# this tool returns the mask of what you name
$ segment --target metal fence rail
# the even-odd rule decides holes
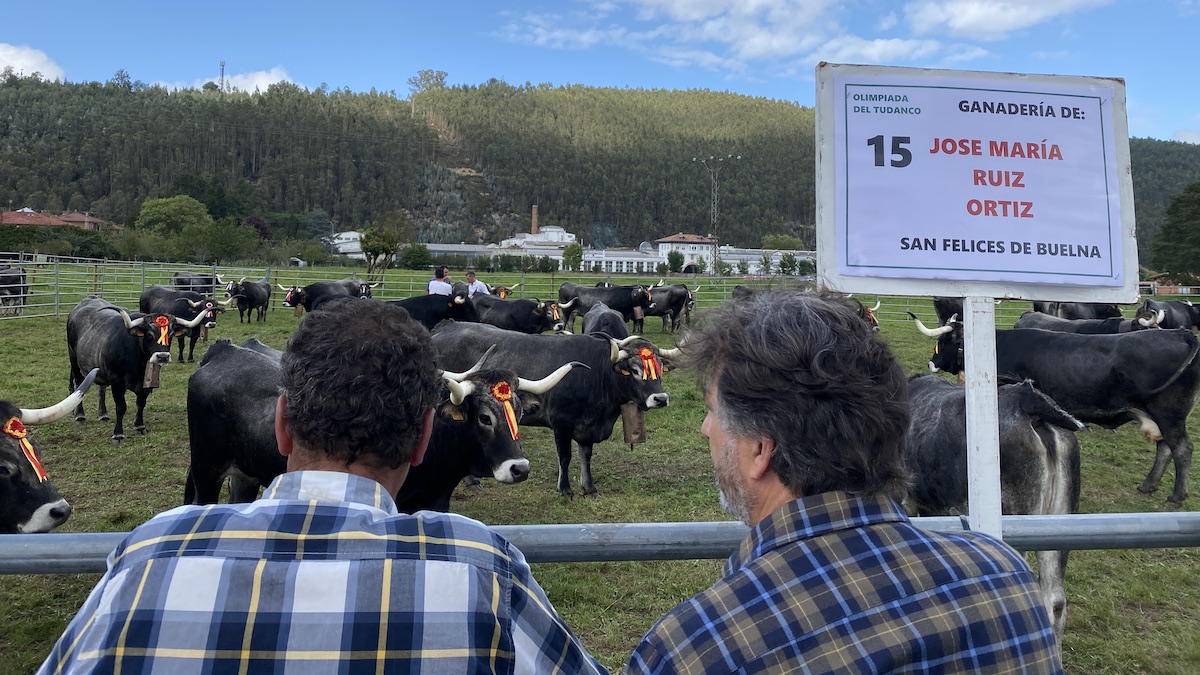
[[[597,562],[727,558],[749,531],[743,524],[734,522],[678,522],[672,523],[578,524],[496,526],[492,528],[515,544],[531,562]],[[1200,547],[1200,512],[1084,514],[1068,516],[1003,516],[1002,523],[1005,541],[1014,547],[1026,551],[1058,549],[1086,550],[1107,549]],[[0,574],[36,574],[104,572],[106,558],[126,533],[0,535]],[[962,531],[966,520],[956,517],[913,518],[917,526],[936,531]]]

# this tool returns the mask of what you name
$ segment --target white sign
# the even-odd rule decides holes
[[[1133,301],[1136,296],[1136,242],[1134,238],[1123,81],[1107,79],[822,64],[818,69],[818,122],[821,152],[820,222],[822,275],[830,288],[866,292],[853,278],[924,280],[946,294]],[[875,292],[897,292],[875,283]],[[1014,290],[1010,284],[1037,286]]]

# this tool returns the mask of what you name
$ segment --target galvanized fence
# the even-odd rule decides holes
[[[706,522],[533,525],[496,526],[492,528],[519,547],[530,562],[599,562],[727,558],[749,531],[741,522]],[[1091,514],[1064,516],[1006,516],[1001,519],[1005,541],[1019,550],[1160,548],[1200,546],[1200,512]],[[0,535],[0,574],[38,574],[103,572],[107,555],[119,544],[125,533],[82,533],[78,534],[44,534]],[[921,528],[938,531],[962,531],[966,525],[963,517],[928,517],[912,519]]]

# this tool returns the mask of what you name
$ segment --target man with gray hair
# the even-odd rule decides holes
[[[700,432],[708,439],[723,507],[753,529],[726,564],[723,579],[662,617],[641,640],[626,668],[631,673],[712,673],[1061,672],[1055,633],[1040,599],[1037,581],[1021,556],[999,540],[980,533],[932,533],[915,528],[898,504],[909,479],[901,451],[909,419],[906,378],[889,350],[843,297],[777,291],[758,293],[707,312],[683,347],[685,360],[704,388],[707,413]]]
[[[479,522],[450,513],[399,514],[394,500],[411,467],[423,461],[442,382],[428,331],[399,306],[340,298],[309,314],[290,339],[281,360],[282,384],[273,423],[279,452],[287,458],[287,472],[276,478],[256,503],[180,507],[158,515],[129,534],[107,559],[109,568],[42,666],[41,673],[385,673],[604,673],[553,608],[518,548]]]

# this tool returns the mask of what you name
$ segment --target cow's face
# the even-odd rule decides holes
[[[57,491],[41,463],[39,449],[21,420],[20,410],[7,401],[0,401],[0,534],[30,533],[47,532],[66,521],[71,512],[71,507]]]
[[[165,314],[148,314],[143,317],[144,321],[139,321],[127,330],[138,340],[142,351],[148,355],[148,363],[152,365],[159,365],[171,363],[170,345],[172,337],[183,337],[190,329],[178,323],[173,315]]]
[[[663,390],[662,377],[664,369],[654,344],[644,341],[636,341],[616,353],[614,366],[625,380],[631,393],[630,400],[638,405],[641,410],[665,407],[669,404],[669,395]]]
[[[204,317],[201,323],[202,326],[209,329],[215,328],[217,324],[217,314],[225,311],[225,309],[218,306],[210,300],[206,300],[203,304],[201,311]]]
[[[1165,316],[1165,312],[1160,312],[1151,300],[1145,300],[1138,308],[1135,317],[1137,325],[1144,328],[1156,327]]]
[[[557,303],[537,301],[534,309],[535,325],[541,332],[548,330],[561,331],[565,326]]]
[[[282,306],[290,307],[294,307],[302,305],[305,299],[305,294],[302,289],[301,289],[296,286],[292,286],[286,291]]]
[[[368,283],[360,283],[358,287],[358,298],[372,298],[372,285]]]
[[[457,461],[468,463],[471,474],[480,477],[490,476],[503,483],[523,482],[529,475],[529,461],[524,456],[520,441],[519,423],[527,407],[541,404],[537,395],[518,395],[518,378],[510,371],[483,371],[469,376],[456,385],[448,385],[448,391],[438,409],[438,424],[454,428],[458,448],[438,449],[457,453]]]
[[[636,286],[631,292],[631,298],[633,306],[650,307],[652,302],[651,298],[650,291],[646,286]]]
[[[961,373],[965,368],[962,324],[957,321],[947,325],[954,329],[938,336],[935,345],[933,354],[928,365],[932,373],[947,372],[953,374]]]
[[[243,295],[244,291],[241,283],[237,281],[229,281],[225,286],[225,293],[226,297],[233,297],[239,295]]]

